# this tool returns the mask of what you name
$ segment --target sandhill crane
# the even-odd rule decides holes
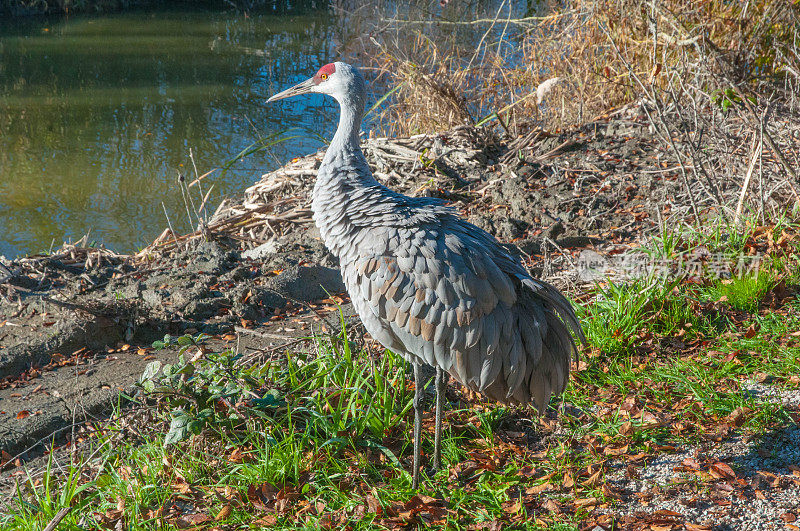
[[[415,378],[412,487],[419,487],[422,392],[421,364],[435,367],[436,412],[435,417],[434,468],[441,466],[441,427],[444,393],[448,374],[469,388],[502,403],[535,404],[541,413],[553,395],[561,393],[567,384],[571,359],[577,350],[570,331],[585,341],[578,319],[566,298],[553,286],[531,277],[517,257],[512,256],[493,236],[458,217],[455,211],[433,198],[410,198],[384,187],[374,179],[359,145],[359,131],[366,101],[365,81],[357,69],[341,61],[325,65],[311,78],[269,98],[268,102],[309,93],[332,95],[340,105],[339,125],[321,164],[312,195],[313,216],[325,245],[339,260],[343,280],[356,311],[372,338],[413,364]]]

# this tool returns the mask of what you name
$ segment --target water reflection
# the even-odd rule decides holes
[[[332,27],[327,13],[318,11],[300,15],[235,15],[228,13],[193,13],[161,11],[69,20],[50,23],[37,22],[0,26],[0,253],[7,256],[40,251],[69,238],[77,239],[90,230],[92,237],[119,251],[131,251],[150,242],[166,223],[160,202],[164,201],[175,229],[187,229],[186,214],[176,180],[179,171],[192,174],[188,153],[192,147],[200,171],[217,166],[258,138],[299,122],[327,137],[334,128],[320,96],[267,108],[263,103],[268,94],[308,75],[332,56]],[[233,167],[227,174],[213,177],[218,193],[230,194],[242,189],[291,153],[308,152],[322,145],[312,135],[275,148],[274,155],[258,154]]]

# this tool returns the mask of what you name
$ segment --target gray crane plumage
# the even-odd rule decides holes
[[[437,395],[443,371],[468,387],[502,403],[534,404],[541,412],[552,396],[562,392],[568,381],[570,362],[577,350],[571,333],[584,340],[580,325],[568,300],[551,285],[531,277],[517,258],[508,253],[491,235],[458,217],[454,210],[435,199],[406,197],[376,182],[360,149],[358,135],[366,96],[364,82],[358,70],[342,62],[324,66],[315,77],[277,95],[272,100],[307,92],[322,92],[337,98],[342,110],[338,128],[320,167],[313,193],[312,211],[324,243],[339,260],[343,280],[355,309],[368,332],[384,346],[414,364],[417,382],[420,363],[437,367]],[[441,396],[437,396],[437,423],[436,459],[438,465]],[[415,487],[417,482],[419,422],[415,428]],[[415,402],[415,412],[420,413],[417,395]]]

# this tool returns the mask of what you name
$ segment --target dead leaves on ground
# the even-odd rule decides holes
[[[435,498],[422,494],[418,494],[403,502],[392,502],[385,506],[379,501],[379,495],[375,487],[363,495],[362,502],[349,509],[334,510],[321,501],[310,499],[294,486],[280,488],[270,483],[266,482],[256,485],[251,485],[247,490],[247,502],[256,512],[259,518],[254,522],[264,525],[273,525],[280,520],[298,523],[316,524],[325,529],[339,528],[353,521],[359,521],[368,516],[377,520],[389,528],[400,528],[416,523],[424,523],[432,525],[444,524],[449,512],[446,501],[440,498]]]

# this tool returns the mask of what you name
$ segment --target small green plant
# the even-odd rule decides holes
[[[164,340],[154,342],[153,346],[159,349],[175,345],[180,346],[178,360],[175,364],[163,364],[159,361],[152,361],[146,368],[138,383],[145,392],[166,401],[170,407],[170,427],[165,439],[166,444],[177,443],[192,434],[199,435],[206,426],[231,427],[243,421],[243,417],[231,403],[244,396],[253,395],[259,399],[253,405],[259,408],[278,407],[281,403],[278,394],[273,392],[260,396],[252,392],[263,384],[235,367],[236,357],[232,351],[206,354],[194,361],[186,361],[186,351],[191,347],[200,346],[208,337],[201,334],[195,337],[187,335],[176,338],[166,335]]]
[[[186,359],[187,350],[204,342],[205,336],[166,337],[153,345],[157,348],[180,346],[178,361],[173,364],[149,363],[138,384],[150,397],[154,397],[169,408],[170,427],[165,439],[165,444],[174,444],[210,428],[228,436],[246,435],[246,427],[254,423],[273,422],[284,418],[296,428],[326,441],[324,445],[339,448],[349,441],[341,435],[346,432],[357,442],[386,450],[364,435],[379,439],[395,427],[411,407],[410,395],[405,388],[404,373],[395,356],[389,354],[365,364],[364,352],[354,352],[343,328],[339,335],[317,339],[317,354],[295,352],[282,364],[273,362],[251,369],[239,366],[234,352],[206,353],[191,360]]]
[[[715,91],[712,96],[712,100],[714,104],[721,108],[726,113],[731,107],[737,104],[741,105],[742,100],[735,91],[734,89],[729,87],[724,89]]]
[[[718,280],[707,292],[710,300],[725,302],[735,309],[750,312],[756,312],[765,296],[777,283],[774,277],[768,273],[764,272],[760,274],[752,274]]]
[[[640,250],[655,261],[663,261],[676,260],[685,254],[686,241],[683,235],[680,231],[670,230],[664,225],[658,235],[654,237],[643,247]]]
[[[634,279],[632,282],[618,283],[611,281],[605,286],[599,286],[591,305],[579,307],[579,312],[589,342],[605,353],[613,355],[629,352],[635,345],[638,335],[642,332],[650,331],[666,335],[694,320],[693,314],[675,291],[682,279],[668,279],[656,277]]]

